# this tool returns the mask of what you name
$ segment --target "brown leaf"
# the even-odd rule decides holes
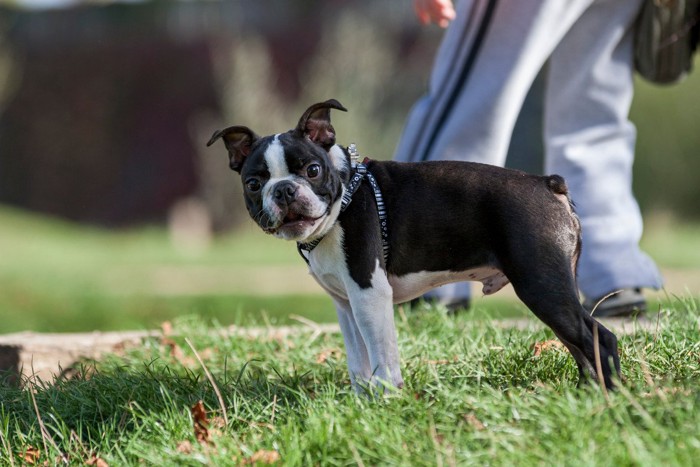
[[[184,366],[192,366],[196,364],[196,360],[192,357],[185,356],[184,352],[180,346],[172,339],[167,337],[161,337],[161,345],[169,347],[171,355],[176,362]]]
[[[224,418],[220,416],[216,416],[211,418],[210,422],[210,426],[222,429],[226,427],[226,423]]]
[[[109,464],[101,458],[95,454],[93,454],[90,459],[86,462],[86,465],[89,465],[99,467],[109,467]]]
[[[448,364],[457,363],[458,361],[458,357],[454,355],[452,359],[427,360],[426,363],[427,363],[431,365],[444,365]]]
[[[316,361],[318,364],[322,364],[326,362],[329,358],[338,359],[342,356],[342,351],[337,348],[332,348],[330,349],[326,349],[321,352],[317,355]]]
[[[465,414],[463,416],[464,420],[477,431],[481,431],[485,429],[485,425],[479,420],[473,412],[469,412],[471,413]]]
[[[184,441],[179,442],[176,448],[177,451],[184,454],[188,454],[192,453],[193,449],[192,443],[188,440],[184,440]]]
[[[550,350],[558,350],[565,349],[564,345],[558,340],[549,340],[541,342],[535,343],[533,347],[534,349],[534,356],[539,357],[542,352]]]
[[[244,460],[243,464],[254,464],[258,463],[267,464],[271,464],[281,461],[281,456],[277,451],[273,450],[258,450],[249,458]]]
[[[41,451],[39,449],[32,446],[29,446],[22,455],[24,462],[30,465],[34,465],[39,459],[41,455]]]
[[[208,431],[209,421],[208,422],[206,411],[201,400],[191,407],[191,412],[193,419],[193,425],[195,436],[198,442],[206,444],[211,442]]]
[[[209,426],[208,430],[209,432],[210,440],[213,440],[219,437],[223,436],[223,431],[226,427],[226,423],[223,417],[219,416],[209,418]]]
[[[161,340],[161,345],[169,347],[171,354],[175,360],[179,361],[185,356],[180,346],[172,339],[164,336]]]

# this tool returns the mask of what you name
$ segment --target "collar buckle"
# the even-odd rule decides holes
[[[347,151],[349,154],[351,159],[351,163],[353,167],[359,163],[359,157],[360,157],[355,143],[350,143],[348,147],[347,146]]]

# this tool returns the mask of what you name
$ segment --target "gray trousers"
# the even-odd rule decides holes
[[[582,223],[583,248],[578,271],[578,285],[585,297],[595,298],[617,289],[635,287],[661,288],[662,281],[654,262],[638,248],[643,226],[640,211],[632,192],[632,169],[636,131],[628,116],[633,93],[632,40],[631,28],[642,0],[465,0],[457,5],[457,17],[447,30],[434,64],[428,92],[414,105],[397,148],[395,159],[407,161],[434,160],[464,160],[504,165],[514,126],[527,92],[544,63],[548,61],[544,109],[545,172],[565,176]],[[469,284],[452,284],[435,290],[433,294],[445,302],[469,297]]]

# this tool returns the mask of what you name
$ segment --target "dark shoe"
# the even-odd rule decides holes
[[[440,304],[444,305],[447,309],[447,313],[451,315],[455,314],[459,311],[463,310],[467,310],[470,308],[471,304],[470,298],[458,299],[450,303],[444,304],[438,299],[432,298],[419,297],[410,301],[411,308],[418,306],[420,303],[424,303],[432,305],[436,305]]]
[[[470,298],[463,298],[447,304],[445,305],[449,314],[455,314],[460,311],[468,311],[471,305],[471,301]]]
[[[583,303],[584,308],[590,313],[595,309],[593,315],[595,318],[612,317],[625,317],[634,316],[646,312],[647,308],[647,304],[639,288],[630,288],[628,289],[623,289],[604,300],[605,295],[592,300],[586,299]]]

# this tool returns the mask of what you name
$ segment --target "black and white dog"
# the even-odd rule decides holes
[[[485,294],[495,293],[510,281],[520,299],[560,338],[577,362],[582,380],[589,376],[612,388],[614,375],[620,375],[616,336],[587,314],[578,300],[575,272],[581,245],[579,221],[573,210],[565,182],[560,176],[536,176],[517,171],[475,163],[443,161],[416,163],[376,161],[355,162],[350,158],[352,151],[336,145],[336,135],[330,120],[330,109],[346,110],[338,101],[331,100],[313,105],[302,115],[296,128],[284,133],[260,137],[245,126],[233,126],[214,133],[208,145],[222,137],[230,158],[230,168],[241,174],[246,206],[251,216],[266,233],[297,242],[313,276],[334,300],[347,351],[351,381],[399,388],[403,385],[392,304],[410,300],[437,286],[454,281],[481,281]],[[597,326],[598,348],[593,348]]]

